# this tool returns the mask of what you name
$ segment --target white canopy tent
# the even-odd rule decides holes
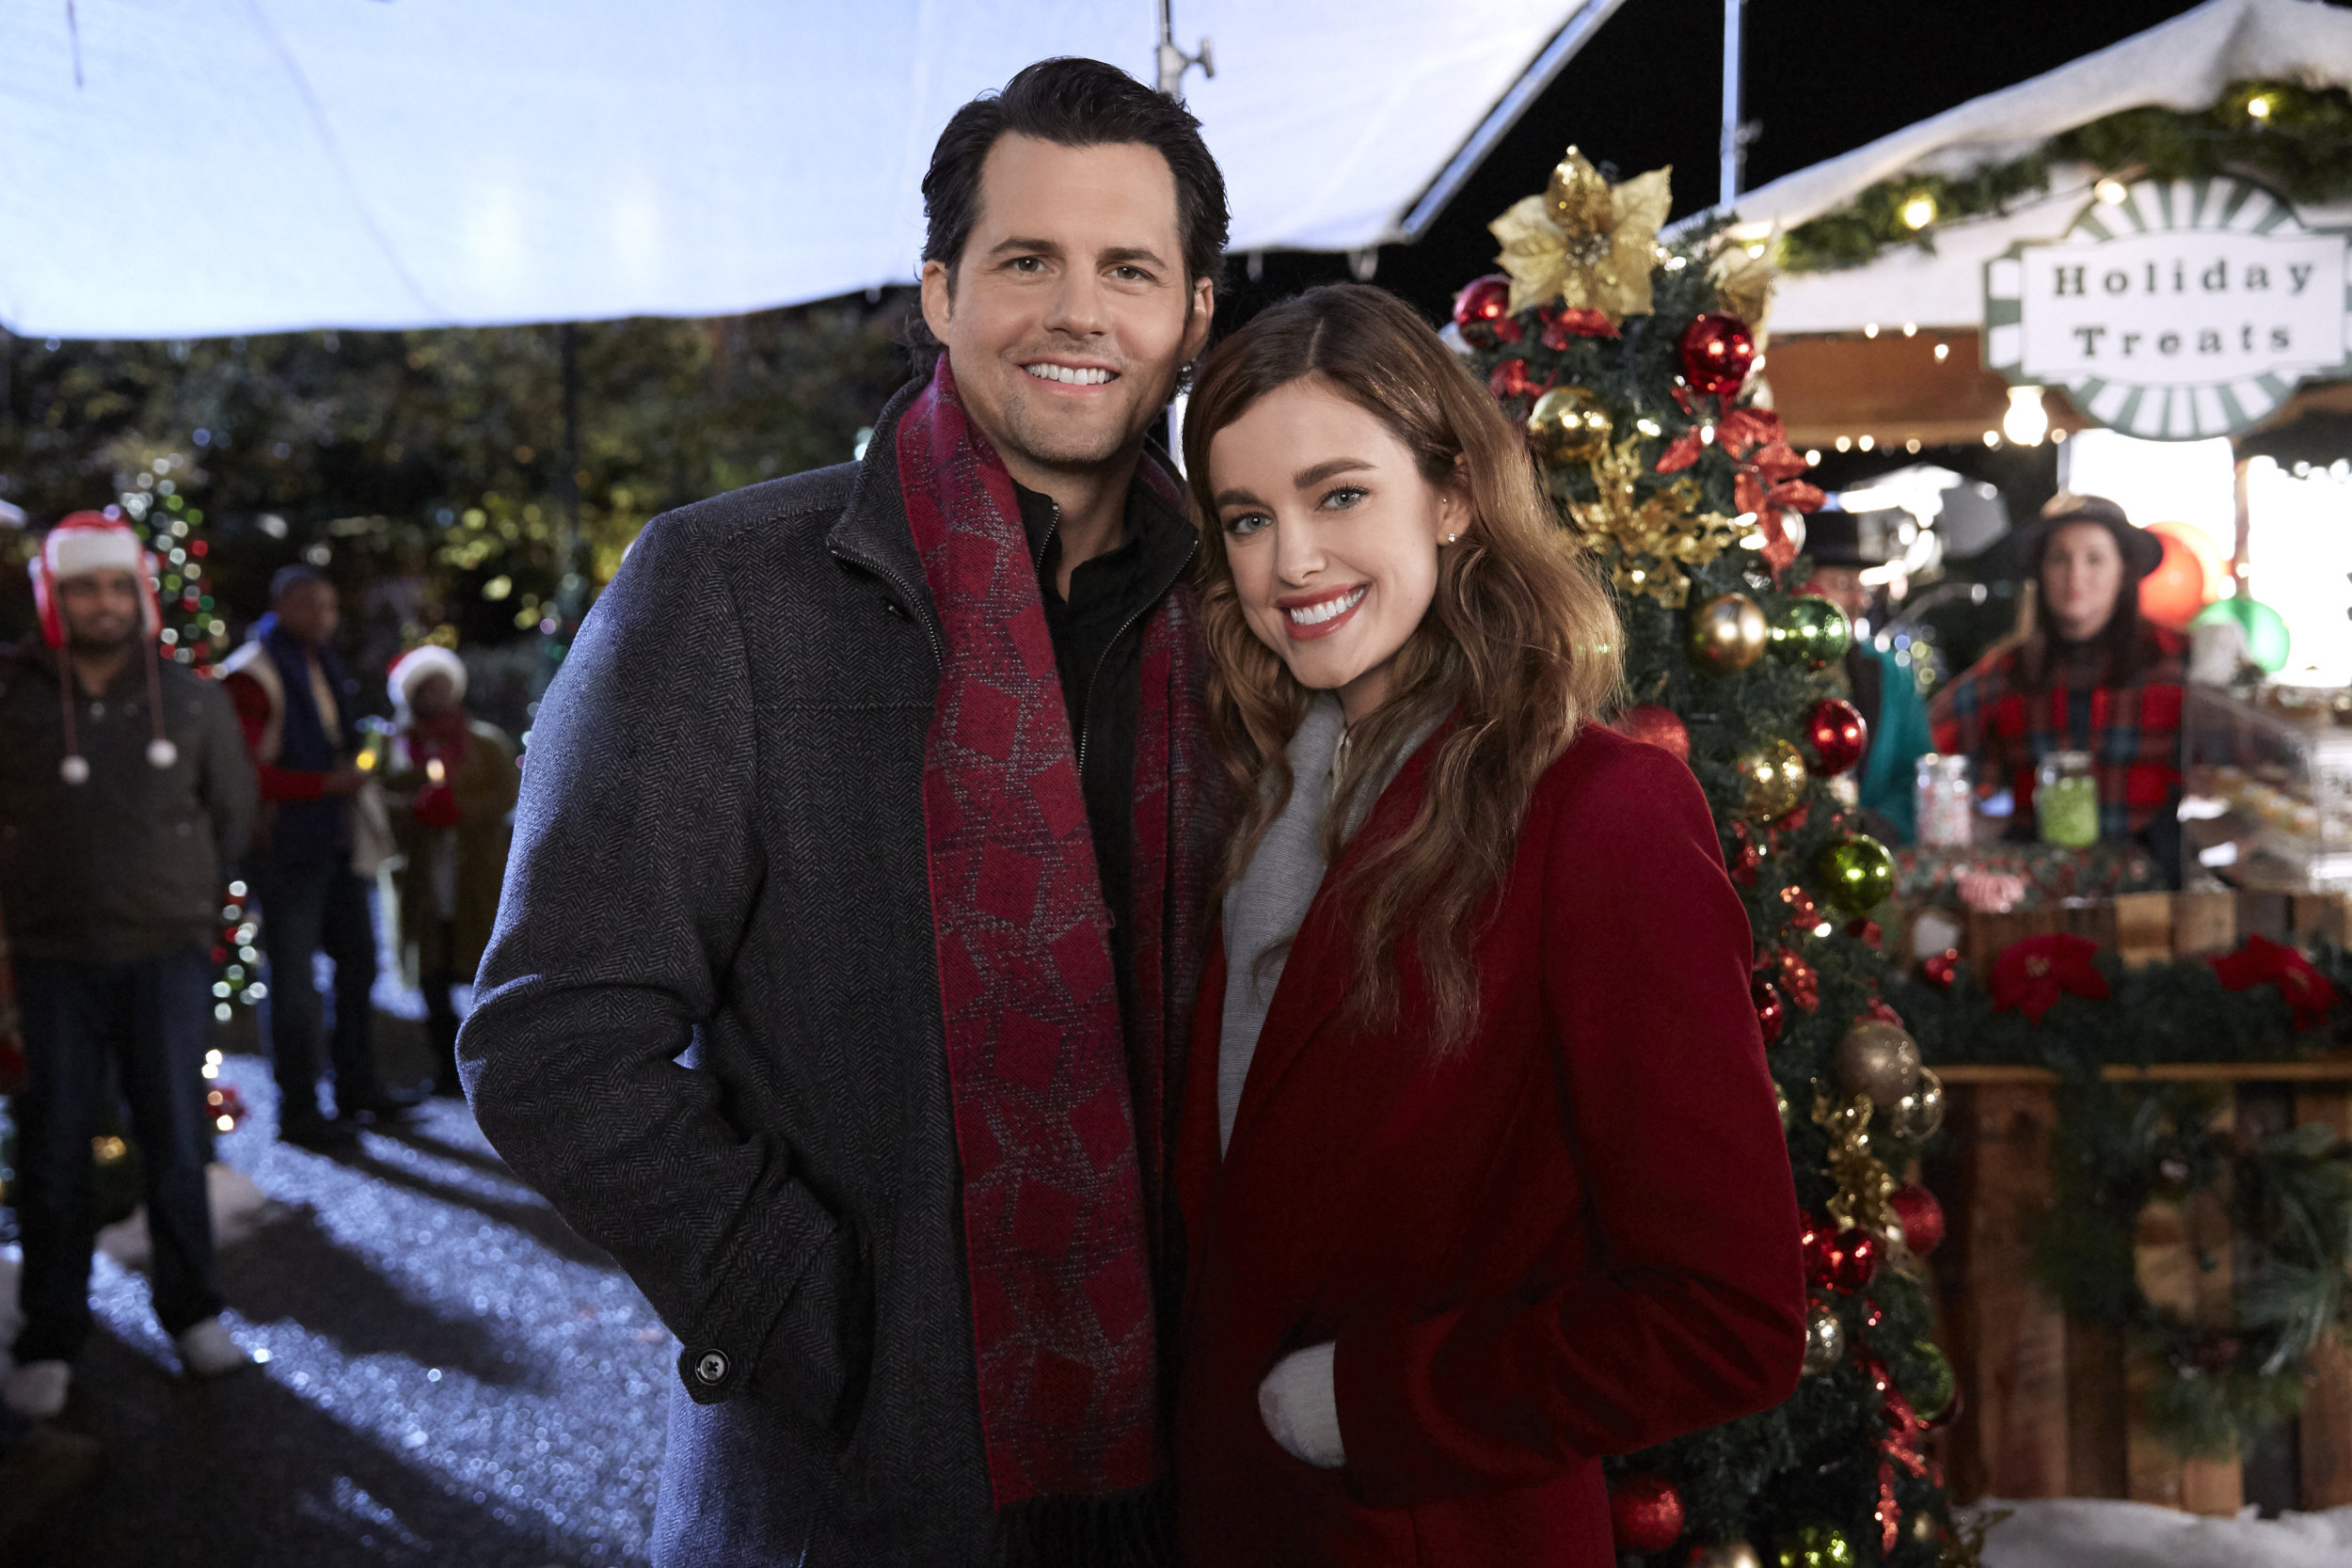
[[[1153,81],[1158,22],[1152,0],[78,0],[0,12],[0,323],[20,334],[66,337],[181,337],[319,326],[381,327],[728,313],[819,298],[912,277],[922,241],[919,180],[937,134],[955,106],[1048,55],[1093,55]],[[1230,185],[1235,248],[1358,249],[1401,237],[1618,1],[1611,0],[1181,0],[1179,42],[1213,38],[1216,77],[1184,82]]]
[[[2192,11],[2056,70],[1965,103],[1819,165],[1790,174],[1740,197],[1736,205],[1736,232],[1757,239],[1829,212],[1878,182],[1928,172],[1956,176],[2021,156],[2058,134],[2123,109],[2153,105],[2192,113],[2215,103],[2232,83],[2251,79],[2284,80],[2310,87],[2352,87],[2352,10],[2313,0],[2210,0]],[[1965,327],[1983,312],[1983,264],[2021,241],[2054,239],[2080,214],[2101,171],[2076,166],[2055,170],[2049,195],[2021,202],[2005,214],[1938,225],[1931,251],[1892,246],[1865,267],[1783,276],[1775,286],[1771,322],[1775,334],[1852,332],[1874,326]],[[2352,224],[2352,204],[2300,207],[2298,215],[2312,228]]]

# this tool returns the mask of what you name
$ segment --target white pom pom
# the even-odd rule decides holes
[[[151,768],[159,770],[167,769],[175,765],[178,755],[175,744],[167,737],[157,736],[149,743],[146,752],[146,757]]]
[[[80,785],[86,783],[89,776],[89,766],[86,758],[76,753],[65,755],[59,766],[60,778],[69,785]]]

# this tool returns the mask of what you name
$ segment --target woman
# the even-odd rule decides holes
[[[471,719],[464,706],[468,671],[455,653],[429,642],[399,657],[387,673],[399,726],[391,743],[384,783],[396,806],[392,822],[405,864],[399,878],[398,924],[405,966],[424,994],[437,1094],[461,1096],[453,1052],[458,1029],[453,989],[473,979],[495,922],[521,776],[509,742],[498,728]]]
[[[1203,979],[1177,1162],[1189,1259],[1176,1445],[1184,1560],[1211,1564],[1614,1562],[1600,1459],[1777,1403],[1796,1386],[1805,1308],[1791,1178],[1748,989],[1750,937],[1699,788],[1678,761],[1590,721],[1617,683],[1619,633],[1609,603],[1553,522],[1515,430],[1426,325],[1384,293],[1338,285],[1271,308],[1210,356],[1184,430],[1187,468],[1203,528],[1211,732],[1249,804],[1226,863],[1222,931]]]
[[[2138,583],[2161,559],[2161,542],[2130,523],[2121,507],[2104,498],[2059,494],[2019,541],[2029,578],[2038,586],[2033,626],[2025,636],[1999,643],[1936,697],[1930,711],[1935,750],[1977,759],[1979,778],[2012,791],[2014,836],[2032,837],[2036,766],[2051,751],[2089,752],[2099,794],[2099,826],[2102,841],[2143,840],[2178,885],[2180,732],[2185,654],[2185,640],[2144,620],[2137,610]]]

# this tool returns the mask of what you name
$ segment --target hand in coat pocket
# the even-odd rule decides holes
[[[1334,1379],[1335,1343],[1327,1342],[1294,1353],[1279,1363],[1259,1386],[1258,1399],[1263,1420],[1275,1442],[1295,1458],[1322,1469],[1338,1468],[1344,1464],[1344,1452],[1339,1425]]]

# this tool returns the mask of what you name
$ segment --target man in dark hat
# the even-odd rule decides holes
[[[1851,701],[1864,719],[1867,736],[1864,757],[1854,769],[1859,802],[1875,835],[1892,842],[1910,842],[1915,835],[1914,783],[1915,760],[1931,748],[1926,709],[1910,662],[1861,634],[1860,621],[1875,608],[1876,594],[1863,573],[1886,563],[1889,554],[1880,516],[1824,510],[1807,519],[1805,552],[1816,567],[1807,588],[1838,605],[1858,628],[1842,665]]]
[[[2177,886],[2179,867],[2180,729],[2186,651],[2185,640],[2141,618],[2137,599],[2139,583],[2162,558],[2161,541],[2132,525],[2121,507],[2106,499],[2060,492],[2015,541],[2037,597],[2027,631],[1997,644],[1937,697],[1931,713],[1936,750],[1977,757],[1979,782],[2011,789],[2015,802],[2014,834],[2031,833],[2036,766],[2051,751],[2089,752],[2098,789],[2101,840],[2143,842]]]

